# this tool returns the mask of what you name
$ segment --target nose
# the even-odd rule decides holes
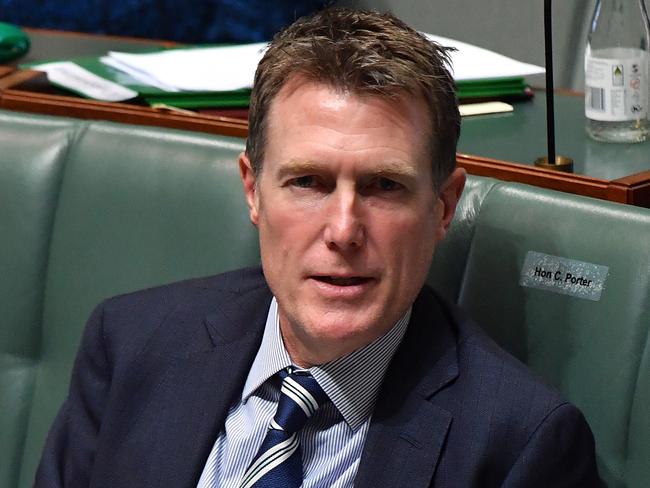
[[[365,237],[365,228],[362,222],[360,213],[361,211],[359,198],[356,192],[353,188],[343,189],[338,189],[330,195],[331,200],[331,204],[327,210],[326,223],[324,234],[324,238],[327,246],[331,249],[336,249],[340,251],[348,251],[357,249],[364,245]]]

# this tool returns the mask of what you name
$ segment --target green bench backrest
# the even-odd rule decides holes
[[[648,210],[597,201],[521,185],[501,185],[493,188],[483,203],[476,225],[459,300],[460,304],[485,327],[493,338],[555,386],[582,409],[596,435],[600,472],[611,486],[650,486],[650,445],[647,394],[650,377],[648,366],[648,331],[650,327],[650,214]],[[604,290],[598,302],[518,285],[520,273],[528,251],[537,252],[609,267]]]
[[[32,403],[34,380],[40,361],[43,304],[50,238],[66,153],[75,134],[75,126],[70,121],[53,119],[35,119],[2,114],[0,118],[0,487],[15,487],[23,458],[23,448],[28,417]]]

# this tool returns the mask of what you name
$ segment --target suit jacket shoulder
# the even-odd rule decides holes
[[[50,431],[36,479],[35,486],[146,487],[195,487],[201,470],[231,404],[241,389],[260,342],[271,296],[260,269],[251,268],[207,278],[185,281],[124,295],[107,300],[96,308],[88,322],[75,363],[68,395]]]
[[[92,315],[101,317],[102,334],[108,354],[117,361],[122,358],[130,358],[142,351],[156,335],[173,338],[176,342],[174,348],[178,351],[182,350],[182,345],[198,344],[197,335],[204,337],[206,333],[225,334],[225,329],[213,328],[208,324],[208,330],[203,330],[203,322],[220,311],[226,314],[236,315],[239,308],[249,309],[250,293],[257,291],[264,295],[270,296],[260,268],[244,268],[213,276],[181,281],[121,295],[106,300],[97,307]],[[199,324],[198,331],[189,324]],[[236,332],[243,332],[241,327],[236,327]]]

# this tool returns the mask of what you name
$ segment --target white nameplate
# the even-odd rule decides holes
[[[535,288],[594,301],[599,301],[608,275],[609,267],[541,253],[533,251],[528,251],[522,269],[520,279],[520,286]]]

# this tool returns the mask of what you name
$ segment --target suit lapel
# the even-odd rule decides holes
[[[379,394],[355,482],[355,487],[404,487],[420,488],[430,486],[452,419],[451,413],[435,404],[435,394],[458,376],[456,344],[453,327],[437,300],[429,290],[425,289],[415,302],[411,321],[404,339],[394,357]]]
[[[214,443],[223,426],[229,408],[242,389],[260,343],[271,297],[268,288],[262,287],[245,295],[243,299],[233,295],[231,300],[220,303],[221,308],[205,319],[203,333],[192,346],[193,352],[187,357],[177,361],[170,369],[162,388],[165,400],[158,421],[161,428],[152,465],[160,467],[152,478],[152,485],[181,487],[195,486]]]

